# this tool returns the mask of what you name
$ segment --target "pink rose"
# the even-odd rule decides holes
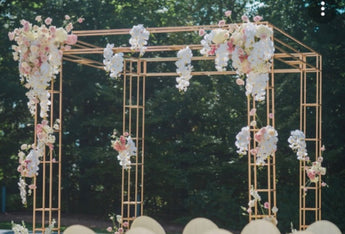
[[[40,16],[36,16],[35,19],[37,22],[41,22],[42,21],[42,17]]]
[[[109,232],[112,232],[112,227],[109,226],[106,230]]]
[[[77,41],[77,35],[71,34],[72,35],[68,35],[66,40],[66,44],[71,45],[75,44]]]
[[[218,22],[218,26],[221,27],[225,25],[225,20],[221,20]]]
[[[37,188],[36,187],[34,184],[33,184],[31,184],[27,187],[30,187],[28,188],[32,190]]]
[[[326,150],[325,145],[321,145],[323,146],[319,149],[322,151],[325,151]]]
[[[245,15],[244,15],[241,17],[242,21],[247,22],[249,21],[249,18]]]
[[[258,16],[256,16],[252,19],[256,22],[258,22],[262,20],[263,18],[263,17],[256,15]]]
[[[324,182],[322,182],[321,185],[322,187],[326,187],[328,185]]]
[[[268,117],[271,119],[273,119],[274,116],[273,113],[269,113]]]
[[[50,25],[52,21],[53,20],[49,17],[45,19],[45,23],[46,25]]]
[[[252,211],[251,208],[248,208],[247,211],[249,214],[253,212]]]
[[[267,202],[264,203],[264,208],[267,209],[271,208],[270,207],[270,204]]]
[[[200,29],[199,32],[199,36],[201,36],[205,35],[205,30],[204,29]]]
[[[256,113],[256,108],[252,108],[250,111],[249,115],[252,116],[254,116]]]
[[[125,228],[129,227],[129,223],[127,221],[123,223],[123,227],[125,227]]]
[[[12,41],[13,40],[15,35],[14,32],[9,32],[8,35],[10,41]]]
[[[80,18],[82,17],[78,18],[77,22],[78,20],[78,23],[82,23],[84,20],[84,18]]]
[[[56,31],[56,27],[54,26],[50,26],[49,29],[49,30],[53,35]]]
[[[242,79],[238,78],[237,80],[236,78],[236,84],[240,86],[244,85],[244,81]]]
[[[232,13],[232,12],[233,11],[229,10],[225,12],[225,16],[228,17],[230,17]]]
[[[73,24],[71,23],[69,23],[65,28],[67,32],[70,32],[73,28]]]
[[[69,15],[65,15],[65,20],[70,20],[70,16]]]

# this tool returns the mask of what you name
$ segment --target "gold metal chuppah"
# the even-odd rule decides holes
[[[300,128],[307,136],[307,141],[315,143],[315,159],[320,155],[321,137],[321,83],[322,79],[321,72],[321,55],[305,45],[269,23],[262,22],[274,29],[275,51],[272,68],[267,88],[265,105],[266,109],[266,124],[275,127],[275,80],[288,74],[292,74],[300,78]],[[145,105],[145,88],[146,78],[153,77],[177,77],[176,71],[162,72],[147,71],[149,64],[166,63],[177,61],[176,56],[166,57],[152,57],[142,58],[124,57],[124,69],[122,76],[124,80],[123,101],[123,131],[129,131],[137,147],[137,153],[130,170],[122,170],[121,214],[124,221],[130,221],[143,214],[144,188]],[[54,160],[51,150],[42,160],[42,171],[35,181],[37,188],[34,192],[33,217],[33,231],[44,231],[54,217],[57,221],[57,226],[54,230],[60,233],[61,221],[61,173],[62,147],[61,142],[62,136],[61,132],[62,126],[62,79],[63,72],[61,67],[59,80],[52,82],[50,93],[52,101],[50,123],[56,118],[61,119],[61,125],[57,142],[58,154]],[[89,55],[103,54],[103,48],[83,41],[82,38],[109,36],[117,36],[129,34],[130,29],[113,29],[109,30],[99,30],[73,31],[78,37],[78,42],[72,49],[64,51],[63,56],[64,60],[104,70],[103,63],[87,57]],[[259,172],[255,157],[248,153],[248,195],[251,184],[261,194],[266,197],[271,207],[277,206],[276,187],[276,160],[275,156],[269,158],[267,162]],[[300,201],[299,205],[300,219],[300,229],[305,229],[308,223],[321,219],[321,181],[311,189],[315,192],[313,201],[308,203],[306,199],[304,189],[307,179],[304,171],[307,167],[304,162],[300,162]],[[150,34],[169,33],[186,33],[195,32],[201,29],[211,30],[219,26],[214,25],[210,26],[195,26],[148,28]],[[187,46],[194,51],[202,49],[200,44],[191,44],[189,45],[166,45],[148,46],[146,53],[177,51]],[[202,76],[220,75],[225,76],[236,75],[236,71],[225,71],[221,72],[213,70],[192,72],[193,77]],[[258,104],[248,97],[247,106],[247,125],[257,117],[249,115],[250,110]],[[269,209],[268,215],[260,215],[256,205],[254,210],[249,216],[249,220],[258,219],[275,214]],[[214,57],[193,56],[192,61],[199,61],[214,60]],[[112,51],[128,53],[132,52],[129,47],[117,47]],[[250,148],[256,148],[256,142],[251,139]],[[309,129],[310,118],[314,121],[312,130]],[[40,215],[42,225],[37,226],[38,215]],[[310,92],[314,100],[308,99]],[[252,129],[252,135],[259,129]],[[34,124],[37,125],[37,117]],[[311,219],[309,213],[313,213]]]

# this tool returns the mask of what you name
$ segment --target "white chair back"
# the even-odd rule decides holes
[[[231,234],[233,233],[227,230],[223,229],[216,228],[218,229],[215,229],[209,230],[201,234]]]
[[[146,216],[138,216],[133,222],[131,226],[131,230],[133,228],[142,227],[147,229],[151,231],[155,234],[166,234],[166,233],[162,226],[154,219],[150,217]]]
[[[126,232],[126,234],[156,234],[156,233],[146,228],[142,227],[137,227],[133,228],[133,226],[131,229]]]
[[[89,228],[82,225],[73,225],[68,227],[67,227],[65,231],[64,230],[63,234],[95,234],[95,232]]]
[[[275,225],[268,221],[260,219],[261,220],[253,220],[244,227],[241,233],[242,234],[280,234],[280,232],[278,228]]]
[[[183,231],[183,234],[201,234],[210,230],[218,229],[218,226],[210,220],[206,218],[204,218],[198,217],[200,218],[195,218],[190,221],[185,227]]]
[[[339,228],[336,225],[329,221],[325,220],[319,220],[321,221],[317,221],[311,224],[306,230],[313,233],[314,234],[341,234],[341,232]]]

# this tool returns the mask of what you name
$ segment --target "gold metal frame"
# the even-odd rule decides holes
[[[300,127],[308,136],[306,140],[315,142],[315,157],[320,156],[321,136],[321,83],[322,79],[321,72],[321,55],[281,30],[267,22],[261,22],[273,28],[274,32],[275,53],[269,82],[267,86],[266,103],[266,124],[275,127],[275,120],[274,116],[275,110],[274,90],[275,78],[276,74],[299,74],[301,87],[300,102]],[[143,214],[144,180],[145,111],[145,85],[147,77],[177,77],[176,71],[166,72],[148,72],[147,68],[149,63],[161,63],[174,62],[178,59],[175,57],[125,58],[123,75],[124,82],[123,105],[123,132],[128,131],[135,142],[138,150],[130,170],[122,170],[121,214],[124,221],[131,221],[136,217]],[[52,83],[50,92],[52,101],[50,122],[53,123],[54,109],[54,94],[59,96],[59,110],[58,115],[61,122],[58,140],[58,156],[55,162],[52,157],[52,151],[49,152],[50,157],[45,156],[42,161],[41,184],[37,184],[37,177],[34,181],[42,190],[42,204],[38,205],[36,189],[33,195],[33,232],[45,230],[47,223],[51,222],[53,215],[57,220],[57,226],[54,230],[60,233],[61,203],[61,168],[62,150],[61,146],[62,134],[62,76],[63,72],[61,67],[58,87],[54,87],[54,80]],[[78,38],[78,43],[71,49],[63,52],[63,60],[85,65],[103,70],[104,66],[101,62],[84,57],[91,54],[103,54],[103,48],[83,41],[83,37],[127,35],[131,29],[112,29],[108,30],[96,30],[72,31]],[[268,173],[259,176],[255,158],[248,154],[248,195],[251,183],[259,193],[266,193],[268,201],[272,207],[277,205],[276,190],[276,163],[275,156],[269,158],[268,162],[263,166]],[[300,229],[306,229],[306,211],[315,211],[315,220],[321,219],[321,187],[318,183],[314,189],[316,195],[312,207],[307,207],[303,191],[306,181],[305,171],[306,166],[301,161],[300,166]],[[175,33],[196,32],[200,29],[210,30],[219,27],[216,25],[200,26],[166,27],[148,28],[151,34],[164,33]],[[307,103],[307,89],[308,74],[314,74],[316,85],[316,101]],[[146,53],[169,51],[177,51],[188,46],[186,45],[158,45],[156,46],[147,46]],[[309,106],[315,108],[316,124],[314,138],[308,135],[307,123]],[[236,71],[225,71],[221,72],[213,71],[193,71],[192,76],[217,75],[236,75]],[[247,104],[248,126],[255,117],[249,116],[249,111],[257,105],[254,101],[248,98]],[[262,218],[265,216],[259,214],[257,205],[253,213],[249,215],[249,220]],[[191,60],[196,61],[214,60],[213,57],[194,56]],[[132,52],[129,47],[116,47],[113,52]],[[40,211],[42,218],[41,228],[36,226],[36,214]],[[190,50],[201,50],[201,45],[197,44],[188,45]],[[57,184],[57,198],[55,200],[53,188]],[[259,178],[268,181],[266,185],[260,183]],[[256,147],[256,143],[252,141],[249,148]],[[53,170],[54,164],[57,164],[57,173]],[[253,135],[258,129],[252,129]],[[269,215],[276,215],[269,210]],[[273,118],[269,118],[269,114],[273,114]],[[35,118],[35,127],[37,124],[37,118]],[[57,177],[57,183],[52,180]],[[48,196],[46,184],[48,184]],[[56,217],[52,214],[56,212]],[[56,201],[56,205],[52,204]]]

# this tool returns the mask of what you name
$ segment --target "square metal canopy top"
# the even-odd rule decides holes
[[[302,60],[302,55],[307,58],[314,58],[321,55],[319,53],[275,26],[268,22],[261,22],[258,24],[263,24],[272,28],[274,33],[273,38],[275,50],[274,59],[284,63],[287,67],[273,69],[273,73],[296,73],[301,72],[301,64],[304,64],[307,72],[315,72],[320,71],[318,67],[313,65],[313,61],[309,62],[308,59]],[[64,60],[104,70],[104,66],[101,61],[97,61],[93,59],[82,57],[86,55],[99,54],[103,54],[104,48],[85,42],[81,39],[82,37],[109,36],[114,36],[127,35],[131,29],[88,30],[72,31],[72,33],[78,36],[78,42],[69,50],[63,51],[63,58]],[[219,25],[204,25],[200,26],[161,27],[146,28],[151,34],[170,33],[197,32],[201,29],[208,30],[219,28]],[[147,46],[145,53],[172,51],[177,51],[186,47],[187,46],[192,50],[199,50],[202,48],[201,44],[188,44],[183,45],[153,45]],[[193,71],[192,76],[209,75],[233,75],[237,73],[234,71]],[[150,58],[140,57],[140,61],[155,62],[172,62],[177,60],[177,57],[152,57]],[[147,73],[146,77],[155,76],[176,76],[176,72],[162,72],[158,73]],[[125,53],[133,53],[130,47],[114,47],[113,49],[114,53],[122,52]],[[192,60],[197,61],[214,60],[214,56],[193,56]],[[139,58],[129,57],[127,59],[132,59],[136,60]],[[221,28],[226,28],[231,25],[228,24]]]

